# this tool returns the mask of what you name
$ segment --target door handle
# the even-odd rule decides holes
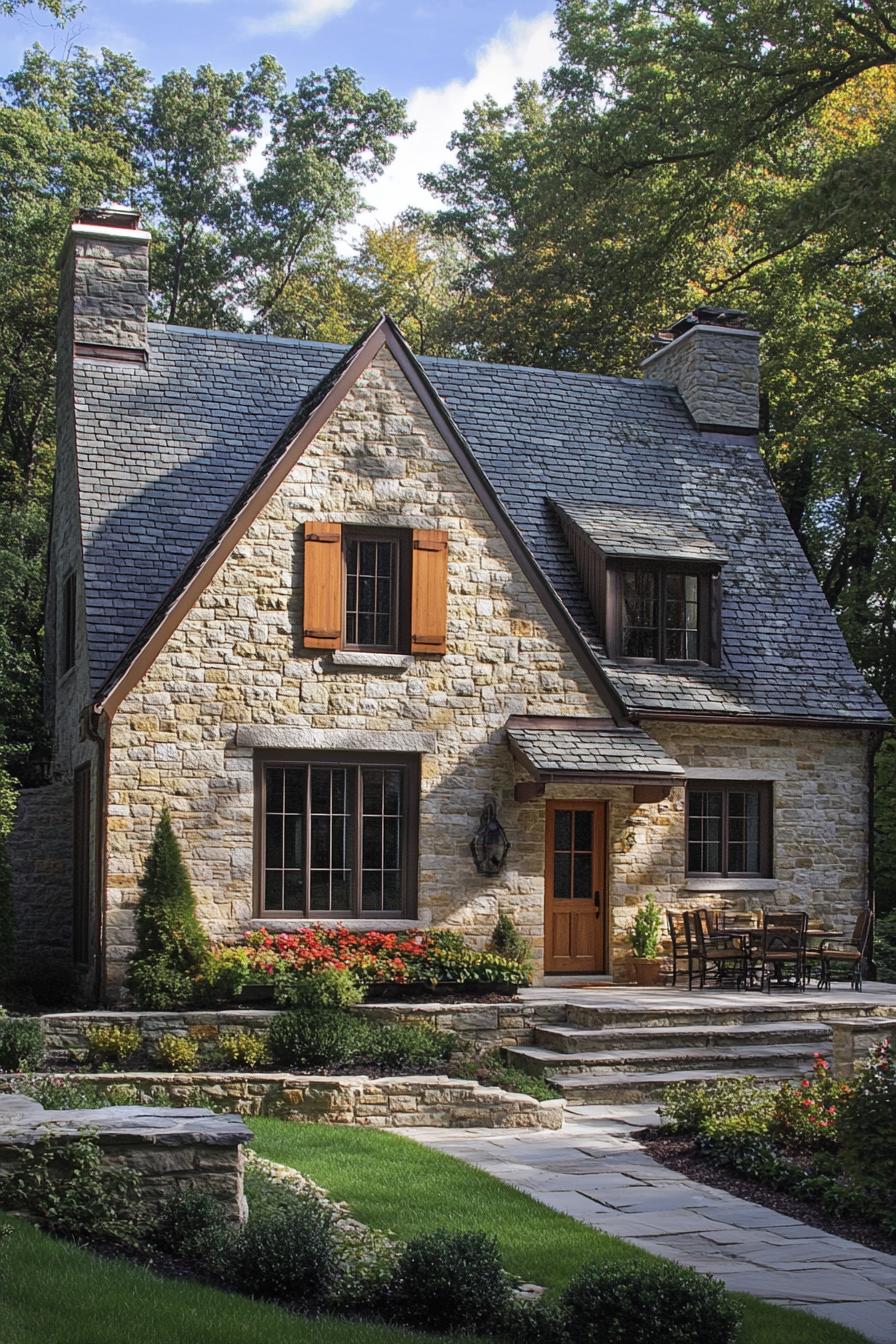
[[[597,890],[593,893],[596,916],[599,916],[601,905],[601,892]]]

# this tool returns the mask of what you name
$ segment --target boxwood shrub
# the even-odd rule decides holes
[[[578,1344],[656,1344],[658,1330],[664,1344],[735,1344],[740,1330],[740,1310],[719,1280],[669,1263],[625,1265],[597,1261],[580,1272],[563,1291],[558,1304],[569,1341]]]
[[[22,1072],[39,1069],[43,1064],[45,1053],[42,1032],[38,1018],[7,1016],[0,1009],[0,1071],[13,1072]]]

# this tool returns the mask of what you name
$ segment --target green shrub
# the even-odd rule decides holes
[[[561,1096],[560,1091],[543,1078],[528,1074],[503,1062],[500,1050],[494,1050],[479,1056],[468,1057],[460,1061],[451,1061],[451,1076],[472,1079],[486,1086],[499,1087],[507,1091],[530,1096],[538,1100],[550,1100]]]
[[[118,1084],[108,1087],[70,1075],[62,1076],[31,1075],[16,1084],[18,1091],[32,1098],[49,1110],[92,1109],[112,1105],[134,1105],[141,1103],[141,1091],[132,1084]]]
[[[142,1047],[142,1036],[138,1028],[132,1025],[106,1024],[98,1024],[87,1028],[85,1033],[90,1063],[95,1066],[114,1064],[120,1065],[132,1059]]]
[[[896,908],[887,914],[876,919],[874,933],[874,958],[879,979],[896,984]]]
[[[156,1044],[156,1052],[160,1060],[173,1072],[192,1072],[198,1067],[200,1054],[199,1042],[191,1038],[170,1033],[166,1033],[160,1037]]]
[[[221,946],[213,949],[202,960],[194,987],[195,1001],[205,1005],[233,1003],[239,996],[241,990],[250,981],[252,973],[249,962],[249,950],[244,947]]]
[[[85,1133],[70,1141],[54,1140],[21,1150],[16,1168],[0,1179],[0,1206],[28,1212],[63,1236],[132,1241],[138,1234],[132,1209],[137,1208],[140,1182],[137,1174],[125,1168],[104,1165],[101,1147],[93,1135]]]
[[[517,963],[527,980],[531,976],[533,965],[531,944],[519,931],[510,915],[502,911],[499,915],[486,950],[509,961]]]
[[[496,1240],[481,1232],[458,1233],[437,1232],[411,1241],[401,1250],[393,1275],[386,1285],[382,1312],[388,1319],[431,1332],[484,1333],[500,1328],[507,1315],[512,1298],[511,1282],[502,1266]]]
[[[633,955],[638,958],[657,958],[659,951],[662,922],[662,912],[653,895],[649,893],[637,910],[634,919],[630,938]]]
[[[267,1032],[254,1032],[242,1030],[221,1031],[217,1044],[218,1053],[222,1063],[232,1068],[241,1069],[251,1069],[269,1062],[269,1044]]]
[[[296,1197],[290,1204],[268,1210],[248,1220],[235,1240],[228,1277],[233,1286],[250,1296],[290,1302],[311,1315],[320,1311],[340,1278],[342,1256],[331,1215],[318,1201]]]
[[[307,1010],[338,1008],[347,1008],[362,1002],[363,993],[350,971],[325,967],[317,970],[286,971],[275,978],[275,1001],[281,1006]]]
[[[165,808],[156,827],[140,882],[140,895],[136,915],[137,947],[128,969],[127,986],[141,1009],[168,1010],[188,1006],[201,996],[203,970],[209,959],[209,941],[198,921],[189,876],[172,826],[169,811]]]
[[[706,1120],[749,1114],[755,1117],[757,1124],[764,1120],[766,1129],[771,1121],[775,1105],[775,1095],[772,1089],[760,1085],[752,1078],[719,1079],[704,1083],[688,1082],[672,1084],[664,1091],[659,1109],[659,1113],[663,1129],[671,1133],[696,1134],[700,1132]]]
[[[424,1070],[444,1064],[456,1047],[457,1039],[452,1033],[442,1031],[426,1023],[387,1025],[373,1024],[370,1043],[371,1052],[370,1062],[381,1068],[408,1069],[418,1068]]]
[[[45,1055],[43,1037],[39,1020],[31,1017],[4,1016],[0,1016],[0,1071],[13,1072],[21,1072],[38,1069],[42,1066]]]
[[[561,1294],[559,1304],[569,1338],[577,1344],[654,1344],[659,1336],[665,1344],[733,1344],[739,1334],[740,1314],[737,1306],[718,1280],[669,1263],[640,1263],[636,1265],[596,1262],[578,1273]]]
[[[216,1277],[227,1277],[234,1248],[235,1230],[225,1217],[220,1201],[209,1194],[193,1190],[184,1190],[174,1194],[163,1204],[149,1232],[149,1241],[158,1249],[190,1264],[199,1266]]]
[[[886,1037],[870,1051],[868,1058],[853,1079],[851,1095],[840,1110],[839,1123],[840,1151],[844,1165],[859,1180],[869,1181],[891,1192],[896,1191],[896,1055],[890,1039]]]

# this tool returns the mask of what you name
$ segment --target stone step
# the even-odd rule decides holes
[[[628,1027],[606,1027],[597,1029],[571,1025],[554,1025],[535,1028],[535,1044],[561,1053],[576,1054],[593,1050],[659,1050],[750,1044],[803,1043],[812,1050],[831,1039],[831,1028],[827,1023],[766,1020],[744,1025],[695,1024],[648,1028]]]
[[[683,1050],[615,1050],[572,1054],[557,1052],[537,1045],[510,1047],[506,1049],[507,1061],[531,1074],[547,1076],[575,1073],[590,1073],[594,1071],[625,1072],[703,1071],[717,1066],[722,1070],[735,1070],[742,1075],[772,1067],[792,1074],[811,1069],[815,1050],[812,1043],[797,1042],[772,1045],[752,1045],[729,1047],[692,1048]],[[826,1044],[818,1053],[826,1056],[828,1049]]]
[[[629,1072],[584,1073],[548,1075],[549,1079],[559,1091],[567,1104],[608,1102],[622,1104],[659,1100],[668,1086],[677,1082],[709,1082],[722,1079],[736,1079],[744,1076],[740,1069],[732,1070],[690,1071],[675,1070],[649,1073]],[[758,1082],[774,1085],[784,1081],[794,1081],[797,1076],[792,1070],[768,1069],[752,1071],[750,1075]]]
[[[594,1029],[617,1028],[646,1029],[683,1026],[742,1026],[769,1021],[827,1022],[841,1018],[856,1018],[873,1015],[882,1011],[878,1005],[858,994],[848,1001],[820,1001],[796,1002],[789,995],[786,1003],[777,1001],[773,993],[760,995],[748,993],[737,995],[731,1003],[685,1005],[659,1003],[654,1007],[603,1006],[599,1004],[570,1002],[567,1006],[567,1024]]]

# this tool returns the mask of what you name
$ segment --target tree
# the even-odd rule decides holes
[[[136,949],[128,968],[127,985],[141,1009],[165,1010],[189,1006],[197,995],[197,977],[208,954],[209,941],[198,920],[189,876],[166,806],[156,826],[139,885],[140,893],[136,916]]]

